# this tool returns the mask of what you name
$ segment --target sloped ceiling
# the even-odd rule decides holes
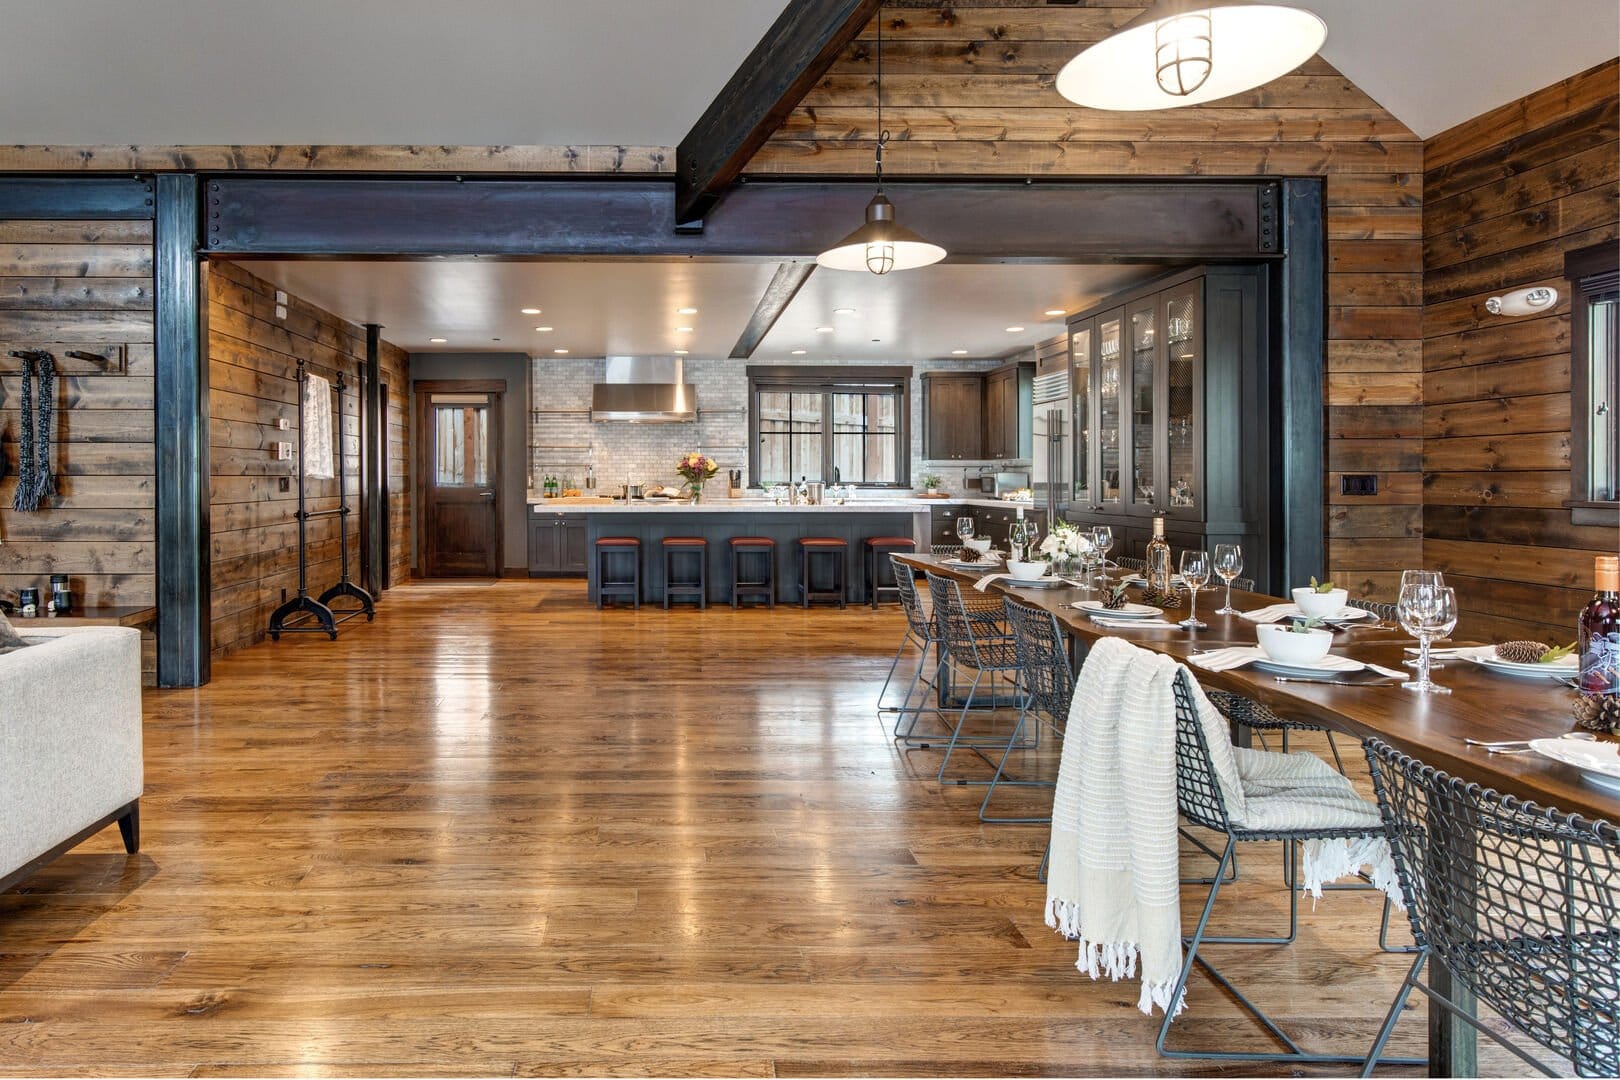
[[[0,0],[0,144],[425,144],[429,145],[676,144],[779,13],[784,0],[178,0]],[[1620,5],[1610,0],[1298,0],[1323,15],[1331,29],[1324,57],[1415,132],[1425,137],[1612,57],[1620,39]]]

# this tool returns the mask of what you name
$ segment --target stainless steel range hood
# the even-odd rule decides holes
[[[695,387],[683,381],[683,361],[677,357],[638,357],[619,356],[606,358],[605,382],[593,385],[592,422],[662,423],[691,422],[696,420]]]

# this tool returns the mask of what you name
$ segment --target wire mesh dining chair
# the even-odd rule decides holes
[[[1012,637],[1001,623],[972,617],[957,581],[928,572],[927,581],[942,655],[941,684],[955,688],[955,675],[970,676],[936,778],[944,784],[950,761],[957,747],[969,749],[990,764],[996,764],[983,751],[989,749],[1007,753],[1018,743],[1029,701],[1018,682],[1019,663]],[[1005,740],[990,736],[962,737],[970,713],[976,709],[993,713],[1003,707],[1017,707],[1019,716],[1016,724]],[[994,782],[957,779],[957,785],[990,786]],[[996,692],[1002,688],[1012,691],[1010,698]]]
[[[1156,1039],[1156,1049],[1164,1057],[1232,1061],[1263,1061],[1311,1064],[1364,1064],[1366,1056],[1313,1053],[1305,1050],[1199,952],[1208,944],[1287,944],[1293,940],[1297,927],[1297,857],[1285,859],[1285,877],[1290,899],[1290,923],[1287,937],[1217,936],[1206,933],[1210,918],[1238,843],[1280,841],[1290,849],[1310,839],[1355,839],[1383,834],[1379,827],[1309,828],[1254,830],[1231,822],[1196,707],[1191,674],[1184,668],[1177,672],[1174,684],[1176,732],[1175,754],[1178,811],[1187,822],[1225,835],[1226,840],[1194,933],[1183,939],[1185,958]],[[1179,1002],[1195,965],[1201,968],[1262,1026],[1269,1035],[1287,1050],[1283,1052],[1167,1049],[1166,1043]],[[1421,1060],[1391,1059],[1390,1063],[1423,1064]]]
[[[1454,980],[1535,1043],[1568,1061],[1580,1076],[1620,1076],[1620,831],[1613,823],[1562,813],[1449,776],[1375,739],[1365,746],[1374,786],[1419,951],[1369,1055],[1362,1074],[1370,1076],[1413,988],[1550,1076],[1558,1073],[1419,979],[1425,962],[1443,964]]]
[[[940,657],[935,621],[918,593],[912,567],[891,554],[890,558],[903,612],[906,620],[906,630],[893,659],[877,699],[879,714],[894,714],[893,738],[906,740],[911,738],[920,714],[929,710],[926,704],[935,686]],[[916,666],[898,705],[884,705],[885,700],[900,664],[909,648],[916,650]],[[920,704],[912,704],[921,690]],[[931,658],[934,671],[930,671]]]
[[[1016,741],[1030,715],[1044,717],[1047,725],[1060,734],[1066,722],[1075,681],[1068,650],[1068,636],[1052,613],[1020,604],[1010,597],[1004,597],[1004,610],[1019,665],[1018,677],[1029,705],[1020,715],[1019,730],[1013,734]],[[980,820],[989,823],[1050,823],[1050,814],[1034,817],[988,817],[987,811],[1013,748],[1010,743],[997,765],[996,773],[980,807]],[[1007,781],[1012,786],[1055,787],[1055,781]]]

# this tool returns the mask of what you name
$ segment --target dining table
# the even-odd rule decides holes
[[[1589,782],[1580,770],[1532,752],[1497,753],[1465,741],[1500,742],[1560,737],[1577,729],[1572,710],[1574,691],[1553,679],[1529,679],[1500,674],[1466,660],[1436,660],[1434,680],[1452,692],[1443,694],[1408,692],[1392,679],[1354,683],[1286,680],[1248,666],[1216,671],[1188,665],[1201,685],[1244,695],[1286,718],[1311,723],[1360,740],[1376,738],[1433,767],[1508,795],[1595,820],[1620,822],[1620,795]],[[1200,653],[1231,647],[1256,645],[1256,622],[1242,616],[1214,614],[1224,593],[1220,588],[1200,589],[1197,607],[1205,628],[1102,626],[1074,606],[1078,601],[1103,599],[1108,587],[1026,587],[1004,577],[990,584],[990,591],[1012,595],[1019,604],[1051,612],[1066,631],[1084,645],[1110,635],[1187,663]],[[1477,1034],[1469,1024],[1439,1008],[1429,1009],[1429,1076],[1477,1076]],[[1414,639],[1399,627],[1372,618],[1335,633],[1332,654],[1400,671]],[[943,555],[909,554],[896,556],[917,571],[952,578],[967,586],[976,585],[986,572],[948,564]],[[1439,963],[1430,963],[1429,984],[1461,1007],[1472,1010],[1473,998]],[[1289,602],[1283,598],[1233,589],[1230,604],[1242,613]],[[1175,623],[1182,612],[1170,609],[1164,619]],[[1468,643],[1453,639],[1448,648]]]

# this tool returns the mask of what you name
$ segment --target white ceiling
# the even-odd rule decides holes
[[[783,8],[784,0],[197,0],[0,0],[0,144],[625,144],[676,145]],[[1325,57],[1424,138],[1616,55],[1620,16],[1615,0],[1298,0],[1323,15],[1330,27]]]
[[[412,351],[519,351],[550,358],[557,347],[570,350],[562,360],[618,355],[667,355],[683,347],[696,357],[728,357],[777,267],[775,262],[617,261],[501,262],[465,261],[287,261],[244,263],[249,271],[306,300],[355,323],[379,322],[384,339]],[[792,359],[792,350],[804,348],[806,358],[850,362],[915,362],[966,349],[970,357],[993,357],[1062,334],[1064,317],[1043,315],[1048,308],[1074,312],[1162,269],[1152,266],[940,265],[881,277],[816,269],[751,359],[762,362]],[[698,307],[697,315],[678,315],[678,307]],[[521,315],[523,307],[539,307],[539,316]],[[854,314],[834,315],[838,307],[855,308]]]

